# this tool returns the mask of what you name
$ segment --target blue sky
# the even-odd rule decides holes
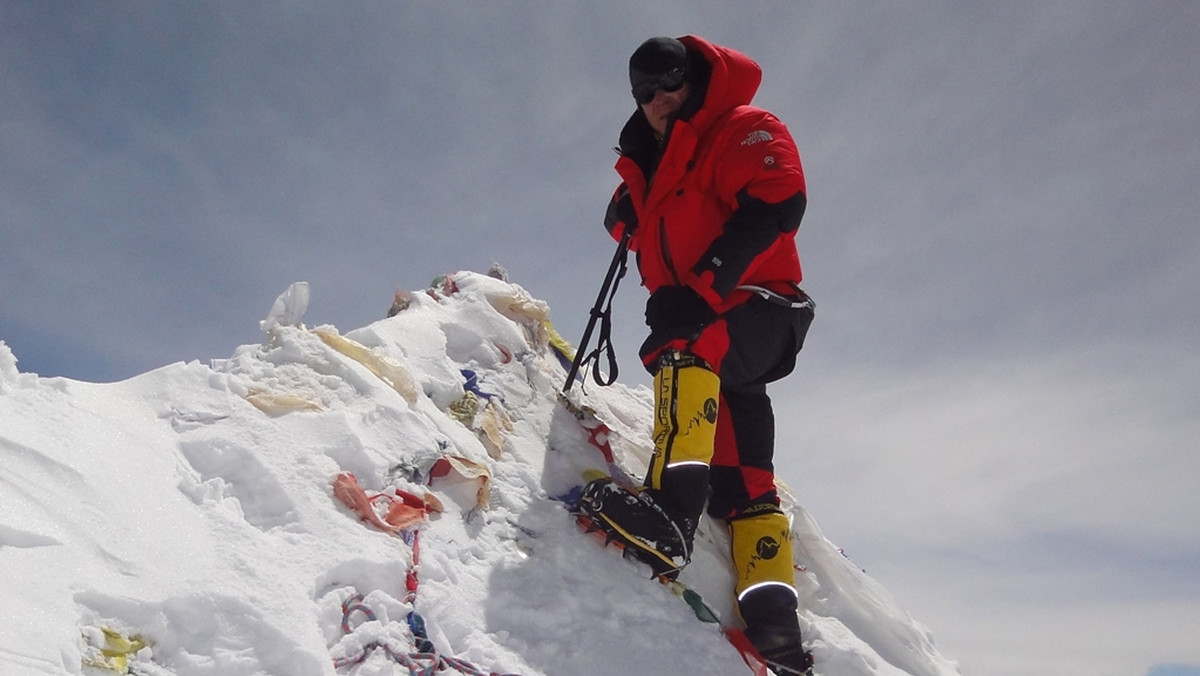
[[[99,382],[127,378],[171,362],[221,358],[259,337],[257,324],[286,285],[303,278],[313,286],[308,321],[353,328],[382,317],[396,288],[422,288],[438,273],[502,263],[516,281],[547,302],[563,335],[578,337],[613,247],[599,223],[614,182],[612,145],[632,107],[624,70],[629,54],[646,36],[694,33],[747,52],[766,70],[756,102],[780,115],[798,140],[808,174],[810,206],[798,241],[818,316],[797,373],[776,387],[780,473],[834,541],[891,590],[970,674],[1146,675],[1155,664],[1200,664],[1192,629],[1200,624],[1200,410],[1200,287],[1194,267],[1200,259],[1200,6],[1188,2],[786,3],[751,2],[378,3],[5,3],[0,21],[0,333],[25,371]],[[643,292],[628,280],[619,300],[617,338],[625,378],[636,382]]]

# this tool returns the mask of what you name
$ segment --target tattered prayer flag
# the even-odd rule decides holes
[[[421,498],[406,492],[395,489],[396,496],[385,492],[369,497],[351,472],[343,472],[338,474],[333,483],[333,491],[335,496],[363,520],[385,532],[392,533],[411,528],[422,522],[429,512],[442,511],[440,502],[429,497]],[[382,519],[375,510],[373,503],[382,498],[390,503]]]
[[[439,459],[429,471],[432,478],[452,477],[459,480],[476,482],[478,486],[476,493],[476,506],[486,510],[490,499],[490,471],[486,465],[457,456],[446,455]]]

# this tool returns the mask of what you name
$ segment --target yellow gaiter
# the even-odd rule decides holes
[[[735,591],[740,602],[745,592],[764,585],[777,584],[785,585],[795,593],[792,549],[789,536],[790,529],[787,517],[775,505],[758,505],[748,514],[729,521],[732,553],[737,577]]]
[[[669,469],[690,466],[707,468],[713,455],[720,389],[719,377],[701,361],[693,356],[676,352],[666,359],[654,378],[655,396],[654,449],[645,483],[651,488],[662,489],[664,473]],[[705,485],[697,488],[701,491],[708,489]]]

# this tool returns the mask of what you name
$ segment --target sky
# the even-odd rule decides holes
[[[351,329],[383,317],[397,288],[419,289],[444,272],[503,264],[513,280],[551,305],[553,322],[568,339],[580,336],[614,246],[600,224],[615,182],[613,144],[633,106],[626,76],[627,57],[647,36],[697,34],[751,55],[765,70],[756,102],[782,118],[798,141],[808,179],[809,206],[798,240],[817,316],[796,373],[774,387],[778,471],[829,536],[932,630],[942,650],[972,674],[1162,674],[1200,664],[1200,489],[1200,308],[1200,230],[1200,5],[1187,2],[701,2],[101,3],[5,2],[0,19],[0,333],[23,371],[103,383],[180,361],[219,359],[260,338],[258,322],[289,283],[304,279],[313,289],[307,322]],[[625,382],[649,382],[636,363],[645,296],[631,271],[619,295],[615,336]]]

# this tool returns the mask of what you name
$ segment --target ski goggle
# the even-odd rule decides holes
[[[685,70],[681,68],[676,68],[663,74],[657,75],[647,75],[638,79],[637,83],[632,86],[632,95],[636,102],[643,105],[651,102],[659,89],[668,93],[675,92],[682,88],[685,81]]]

